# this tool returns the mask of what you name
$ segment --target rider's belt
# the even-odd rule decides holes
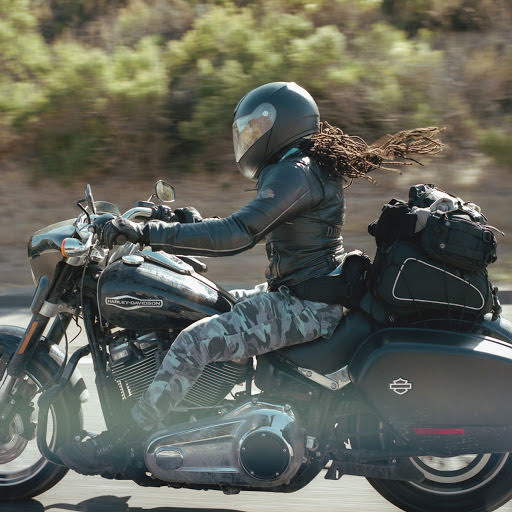
[[[330,304],[341,304],[343,300],[340,279],[340,275],[325,276],[321,276],[309,279],[293,286],[289,286],[289,291],[302,300],[307,300],[315,302],[320,302]]]

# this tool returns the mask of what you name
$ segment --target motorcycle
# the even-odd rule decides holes
[[[132,448],[124,471],[102,477],[131,480],[142,486],[221,490],[228,495],[243,491],[294,492],[306,486],[325,468],[325,479],[337,480],[343,475],[362,475],[387,500],[408,512],[479,512],[497,509],[512,497],[512,409],[508,404],[508,390],[512,388],[512,324],[502,317],[488,315],[475,321],[434,319],[400,328],[372,329],[363,313],[354,308],[329,338],[281,349],[249,360],[211,363],[161,429],[150,434],[142,449]],[[32,317],[27,328],[0,326],[0,500],[24,500],[40,494],[57,484],[68,471],[54,451],[63,443],[84,438],[81,406],[88,392],[76,365],[86,355],[92,358],[101,408],[108,430],[128,421],[128,412],[150,384],[166,352],[182,329],[202,318],[231,310],[237,299],[203,275],[207,266],[195,258],[150,251],[129,243],[109,251],[99,245],[93,226],[101,214],[122,215],[114,204],[95,200],[88,185],[84,199],[77,203],[81,211],[78,217],[43,228],[30,238],[28,254],[36,287],[31,306]],[[126,219],[148,221],[155,201],[166,202],[174,200],[174,188],[159,180],[151,197],[123,214]],[[81,318],[89,342],[69,355],[68,327]]]

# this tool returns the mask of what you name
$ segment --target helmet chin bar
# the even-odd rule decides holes
[[[267,165],[270,158],[266,154],[267,145],[273,131],[271,130],[258,139],[257,143],[250,147],[240,159],[237,163],[238,168],[243,176],[251,180],[256,181],[263,168]]]

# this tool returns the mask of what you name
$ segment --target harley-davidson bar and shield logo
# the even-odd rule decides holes
[[[163,308],[163,299],[155,299],[139,298],[127,295],[122,296],[112,297],[107,297],[105,300],[105,304],[126,310],[131,310],[145,308]]]
[[[389,389],[399,395],[403,395],[409,392],[412,388],[412,383],[405,379],[401,378],[398,378],[394,380],[389,384]]]

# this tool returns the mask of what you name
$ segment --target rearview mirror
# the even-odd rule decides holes
[[[176,196],[174,187],[166,182],[162,180],[158,180],[155,186],[155,195],[163,202],[171,202],[175,200]]]

